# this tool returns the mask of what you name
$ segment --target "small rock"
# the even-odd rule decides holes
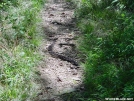
[[[70,68],[67,68],[68,72],[71,72]]]
[[[79,73],[73,73],[73,75],[77,75]]]
[[[63,66],[63,63],[58,64],[61,66]]]
[[[69,37],[72,37],[74,35],[70,34],[69,33]]]
[[[63,13],[65,12],[61,13],[63,15],[66,13]]]
[[[70,39],[65,39],[66,42],[70,41],[68,40]]]
[[[52,14],[48,15],[51,16],[55,16]]]
[[[81,79],[76,77],[73,77],[73,80],[77,81],[81,81]]]
[[[71,65],[70,69],[74,69],[73,65],[72,67]]]
[[[59,16],[62,17],[67,17],[65,15],[61,15],[63,16]]]

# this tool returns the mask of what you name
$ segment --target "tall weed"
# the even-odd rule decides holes
[[[36,46],[37,48],[40,41],[39,40],[40,38],[38,34],[40,34],[42,30],[37,27],[37,25],[40,20],[38,19],[38,15],[42,4],[43,4],[44,0],[37,0],[39,1],[33,0],[5,0],[0,3],[0,50],[0,66],[1,64],[0,71],[0,101],[30,101],[28,100],[33,101],[35,96],[36,96],[38,87],[35,83],[34,80],[35,76],[36,76],[34,72],[34,67],[40,58],[39,54],[37,52]]]

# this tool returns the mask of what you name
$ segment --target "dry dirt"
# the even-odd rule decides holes
[[[60,98],[60,95],[67,93],[69,93],[75,91],[79,88],[83,81],[82,82],[83,76],[83,71],[81,67],[80,66],[76,66],[68,62],[53,56],[49,54],[48,49],[49,46],[55,41],[53,48],[53,51],[58,54],[61,54],[72,59],[76,61],[80,61],[77,57],[77,48],[76,50],[77,45],[76,41],[79,34],[80,33],[75,24],[74,12],[74,8],[71,2],[66,2],[63,0],[48,0],[46,3],[44,8],[42,12],[43,26],[45,36],[44,41],[41,46],[41,53],[43,56],[43,58],[38,67],[40,74],[40,81],[41,85],[40,92],[37,97],[36,101],[64,101],[64,100]]]

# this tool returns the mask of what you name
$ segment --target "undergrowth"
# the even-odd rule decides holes
[[[86,90],[82,99],[82,101],[100,101],[98,100],[104,101],[106,97],[107,98],[133,98],[134,96],[134,67],[133,69],[134,63],[134,16],[133,12],[134,2],[130,0],[79,0],[79,2],[77,2],[78,6],[75,12],[76,17],[78,22],[78,27],[81,29],[82,33],[81,38],[80,40],[81,44],[79,48],[83,55],[81,55],[82,59],[86,62],[83,63],[85,68],[85,82],[84,80]]]
[[[38,86],[36,85],[34,81],[35,75],[34,67],[40,58],[37,48],[40,42],[39,40],[41,39],[40,36],[41,30],[38,25],[38,22],[40,22],[40,19],[38,19],[39,12],[41,8],[41,6],[44,2],[44,0],[3,0],[1,1],[0,2],[0,101],[33,101],[34,98],[38,92],[37,91]]]

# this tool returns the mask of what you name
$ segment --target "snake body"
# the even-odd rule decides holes
[[[78,66],[78,64],[75,60],[71,58],[60,54],[53,51],[53,46],[54,48],[55,40],[48,48],[48,50],[49,54],[53,57],[58,58],[64,61],[70,62],[72,64],[76,66]]]

